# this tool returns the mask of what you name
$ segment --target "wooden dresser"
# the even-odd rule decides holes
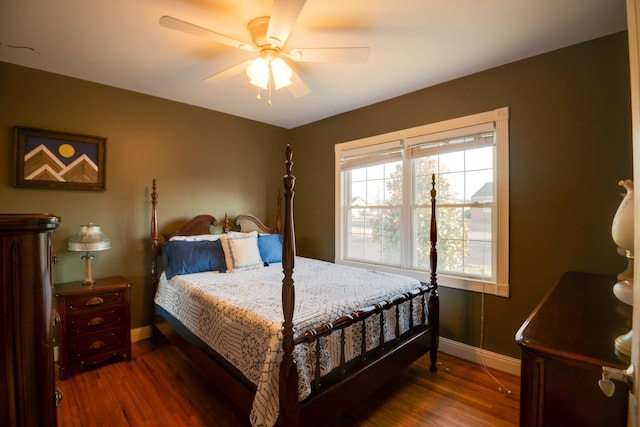
[[[97,279],[91,287],[78,282],[55,284],[55,295],[61,320],[58,330],[58,338],[60,346],[59,361],[59,373],[62,380],[66,379],[80,371],[102,365],[106,362],[116,358],[123,358],[127,361],[131,360],[130,327],[129,281],[121,276]]]
[[[615,276],[570,272],[564,274],[517,332],[516,340],[522,349],[520,426],[593,426],[622,427],[627,425],[628,389],[618,382],[613,397],[605,397],[598,385],[603,365],[625,370],[630,362],[628,357],[615,354],[615,337],[628,331],[631,326],[631,307],[622,303],[613,295],[612,288],[616,281]]]
[[[53,352],[53,321],[51,275],[51,265],[54,258],[51,252],[51,233],[59,226],[60,218],[50,214],[0,214],[0,348],[0,425],[15,427],[53,427],[57,426],[55,379]]]

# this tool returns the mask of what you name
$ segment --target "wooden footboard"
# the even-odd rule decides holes
[[[381,388],[401,371],[423,356],[432,348],[432,344],[435,337],[432,329],[423,333],[413,335],[397,347],[390,350],[381,358],[373,360],[341,381],[323,388],[301,403],[299,407],[300,415],[300,425],[309,426],[325,426],[340,415],[363,400],[372,393]]]
[[[322,352],[322,339],[334,333],[339,334],[340,352],[339,378],[344,378],[351,372],[365,367],[377,358],[398,347],[406,340],[430,327],[427,321],[427,308],[425,294],[429,294],[432,289],[430,286],[425,285],[419,288],[354,312],[349,315],[340,317],[334,321],[325,323],[317,328],[307,330],[294,340],[296,345],[311,344],[315,347],[315,378],[313,382],[313,392],[325,387],[325,378],[321,377],[320,366],[320,356]],[[360,331],[360,340],[361,344],[360,353],[358,357],[350,361],[351,366],[347,368],[345,341],[345,330],[350,327]],[[374,350],[367,350],[367,321],[372,316],[379,325],[379,332],[378,343]],[[385,319],[389,316],[395,317],[395,335],[393,339],[385,342]],[[400,311],[405,302],[409,312],[409,323],[408,330],[401,333],[400,326]],[[414,305],[418,308],[421,321],[418,325],[414,325]]]
[[[326,425],[335,417],[363,399],[396,375],[398,371],[414,362],[428,351],[431,351],[431,370],[435,372],[438,340],[435,324],[429,322],[428,305],[438,301],[434,288],[429,285],[424,285],[418,289],[403,294],[324,324],[317,328],[307,330],[294,341],[296,345],[309,344],[315,349],[315,377],[312,383],[312,395],[300,404],[300,425]],[[320,375],[320,359],[323,339],[332,334],[339,334],[340,350],[340,366],[327,375]],[[361,333],[361,347],[359,356],[347,362],[345,355],[345,331],[349,327]],[[367,321],[371,317],[381,325],[377,348],[366,350]],[[395,317],[395,337],[391,340],[385,341],[384,334],[385,320],[389,315]],[[401,306],[409,306],[409,328],[401,334],[399,322]],[[421,321],[414,325],[414,304],[419,310],[418,317]]]

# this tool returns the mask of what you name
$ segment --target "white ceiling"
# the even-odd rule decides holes
[[[311,94],[295,99],[286,88],[274,92],[269,107],[264,92],[262,101],[256,100],[257,88],[249,83],[244,72],[214,84],[202,80],[255,55],[196,36],[161,27],[158,22],[160,16],[169,15],[250,43],[246,25],[254,17],[270,15],[272,0],[2,0],[0,7],[0,60],[211,109],[287,128],[291,128],[497,66],[626,29],[625,0],[308,0],[294,26],[287,47],[322,47],[367,46],[371,48],[369,62],[362,64],[293,63],[295,70],[311,90]],[[7,45],[29,46],[40,53],[25,49],[11,49]]]

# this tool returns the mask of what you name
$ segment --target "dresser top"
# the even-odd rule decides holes
[[[613,293],[612,288],[617,281],[615,276],[576,272],[569,272],[564,274],[560,280],[549,292],[520,328],[516,335],[516,341],[521,347],[539,353],[543,353],[566,359],[589,364],[626,368],[629,362],[628,357],[615,353],[615,338],[631,330],[631,320],[632,308],[618,300]]]
[[[41,214],[28,214],[6,213],[0,213],[0,232],[7,232],[26,231],[33,230],[37,231],[48,230],[54,230],[59,226],[61,219],[57,215],[43,213]]]
[[[65,296],[71,296],[77,294],[83,294],[89,292],[93,293],[127,288],[131,286],[129,281],[123,277],[119,276],[115,276],[99,279],[95,279],[95,284],[91,286],[82,284],[82,281],[69,282],[65,283],[54,284],[55,292],[56,297]]]

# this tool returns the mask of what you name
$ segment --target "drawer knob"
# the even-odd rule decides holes
[[[95,317],[88,321],[87,326],[97,326],[102,324],[106,321],[101,317]]]
[[[102,298],[98,297],[94,297],[90,299],[89,299],[86,304],[88,306],[90,306],[102,304],[104,303],[104,300]]]
[[[89,347],[90,350],[97,350],[102,348],[105,347],[105,343],[102,341],[101,341],[97,340],[99,341],[94,341]]]
[[[52,311],[52,319],[53,325],[55,325],[61,322],[61,318],[59,314],[55,308],[53,308]]]
[[[55,402],[57,407],[60,403],[63,397],[63,393],[61,389],[59,388],[57,384],[55,386]]]

